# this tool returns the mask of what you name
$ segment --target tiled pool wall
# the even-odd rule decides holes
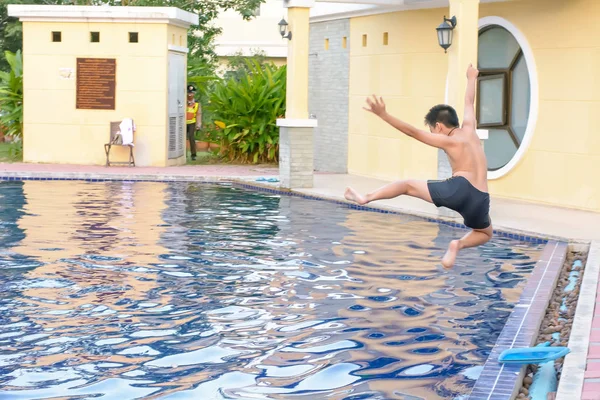
[[[515,398],[522,383],[526,369],[526,365],[512,364],[502,364],[498,362],[499,355],[505,350],[516,347],[529,347],[535,345],[538,333],[567,254],[568,246],[566,242],[548,241],[533,271],[529,277],[517,304],[511,313],[492,350],[474,387],[469,398],[471,400],[510,400]]]
[[[498,357],[504,350],[515,347],[528,347],[534,345],[541,324],[567,254],[568,244],[562,241],[521,234],[495,230],[494,235],[545,245],[540,258],[529,277],[518,302],[511,313],[475,384],[469,398],[471,400],[511,400],[516,397],[526,370],[526,365],[504,364],[498,363]],[[408,215],[404,212],[376,207],[356,205],[345,201],[310,195],[280,188],[265,186],[227,177],[202,178],[198,177],[166,176],[159,178],[152,176],[113,176],[109,177],[81,176],[0,176],[0,181],[18,181],[35,180],[39,181],[76,180],[92,182],[125,181],[130,182],[190,182],[206,184],[229,184],[236,187],[276,194],[330,202],[352,209],[389,214]],[[462,229],[469,229],[463,224],[439,218],[434,218],[410,214],[417,218]]]

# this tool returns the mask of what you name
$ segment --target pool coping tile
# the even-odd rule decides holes
[[[546,312],[546,310],[559,277],[561,268],[566,258],[569,245],[565,242],[551,240],[546,244],[534,269],[529,277],[518,302],[513,309],[504,326],[488,358],[485,363],[479,379],[476,381],[469,397],[470,400],[489,400],[504,399],[511,400],[517,395],[526,371],[526,365],[508,364],[502,364],[497,361],[502,351],[515,347],[529,347],[535,344],[538,332]],[[494,378],[490,386],[490,376]]]

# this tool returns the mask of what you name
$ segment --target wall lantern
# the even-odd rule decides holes
[[[446,54],[448,48],[451,46],[453,37],[453,30],[457,23],[456,17],[454,16],[448,20],[444,15],[444,21],[436,28],[437,32],[439,45],[444,49]]]
[[[286,38],[290,41],[292,37],[292,33],[288,31],[286,35],[288,24],[285,20],[286,19],[283,19],[278,23],[280,32],[282,38]]]

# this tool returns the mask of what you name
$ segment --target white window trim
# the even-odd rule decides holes
[[[277,119],[275,124],[279,127],[305,128],[314,128],[318,127],[318,123],[317,119],[292,119],[285,118],[281,119]]]
[[[489,130],[487,129],[476,129],[476,132],[480,140],[487,140],[489,137]],[[449,73],[446,78],[445,89],[444,102],[445,104],[449,104],[449,98],[448,100],[449,94]]]
[[[532,49],[523,33],[517,27],[507,20],[503,18],[495,16],[489,16],[479,19],[479,30],[488,26],[493,25],[501,26],[512,34],[523,52],[527,66],[530,83],[530,107],[528,121],[523,139],[517,151],[506,165],[499,169],[494,171],[488,171],[488,179],[493,180],[501,178],[508,174],[522,159],[528,149],[535,131],[539,110],[539,88],[537,70]]]

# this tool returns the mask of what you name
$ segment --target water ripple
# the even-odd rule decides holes
[[[464,232],[411,217],[355,211],[330,203],[249,191],[223,184],[102,182],[0,182],[3,207],[0,211],[0,393],[2,399],[89,398],[118,399],[306,399],[327,398],[343,400],[414,399],[459,399],[469,392],[542,249],[536,245],[498,238],[480,248],[464,250],[452,272],[443,270],[439,261],[448,243]]]

